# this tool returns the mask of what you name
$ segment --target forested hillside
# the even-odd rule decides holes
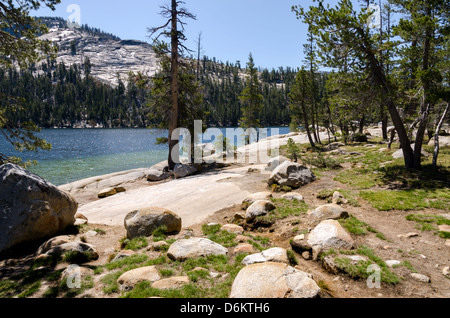
[[[56,43],[60,50],[70,50],[71,55],[67,53],[57,60],[48,58],[46,61],[26,70],[20,70],[16,68],[0,68],[0,93],[16,98],[19,107],[11,107],[4,99],[1,106],[7,108],[8,118],[19,124],[30,121],[41,127],[105,127],[109,128],[124,127],[144,127],[158,125],[158,121],[149,121],[147,105],[152,98],[151,92],[139,87],[131,73],[128,77],[117,74],[108,74],[116,79],[114,85],[100,77],[93,71],[94,67],[108,67],[107,63],[98,66],[98,61],[93,62],[83,53],[80,42],[89,43],[92,37],[106,39],[103,45],[129,45],[128,41],[122,41],[113,35],[85,25],[76,32],[75,40],[70,40],[71,47],[66,47],[69,40],[65,39],[64,45]],[[245,83],[245,71],[239,63],[223,63],[204,56],[196,72],[202,87],[204,109],[208,112],[207,124],[211,126],[237,126],[241,115],[241,105],[239,98]],[[261,88],[264,96],[264,106],[261,116],[261,124],[265,126],[289,125],[291,120],[288,99],[291,85],[295,79],[295,70],[288,68],[280,68],[276,70],[260,69]],[[60,33],[67,27],[65,20],[57,18],[44,18],[44,22],[50,28],[58,29]],[[119,59],[116,63],[121,64]]]

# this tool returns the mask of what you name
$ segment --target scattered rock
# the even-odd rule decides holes
[[[401,239],[403,238],[407,238],[418,237],[419,235],[418,233],[412,232],[410,233],[409,233],[397,235],[397,237]]]
[[[340,249],[351,249],[354,247],[355,243],[351,236],[346,231],[336,220],[327,220],[323,221],[313,229],[309,235],[307,240],[308,244],[312,247],[313,251],[313,256],[315,260],[320,252],[320,251],[332,248],[339,250]]]
[[[114,257],[114,259],[110,262],[113,262],[122,259],[132,256],[136,254],[134,251],[130,250],[124,250],[120,252]]]
[[[254,264],[257,263],[272,262],[289,263],[286,250],[282,248],[276,247],[264,251],[260,253],[249,255],[244,258],[241,264],[248,265]]]
[[[151,168],[147,173],[146,176],[147,180],[151,182],[156,182],[168,179],[170,176],[171,175],[167,172],[155,168]]]
[[[184,285],[189,284],[190,280],[188,276],[173,276],[175,277],[171,277],[164,279],[162,279],[157,281],[152,284],[152,288],[160,289],[161,290],[174,289],[178,289],[183,287]]]
[[[40,177],[14,164],[5,164],[0,167],[0,253],[1,253],[20,244],[41,239],[46,237],[50,237],[74,224],[75,220],[74,216],[77,212],[78,204],[70,195],[58,189],[52,184]]]
[[[247,242],[250,238],[247,236],[242,235],[238,235],[237,237],[236,235],[235,241],[238,242]]]
[[[127,231],[127,237],[130,239],[142,236],[148,237],[152,235],[155,230],[160,227],[165,226],[168,233],[178,233],[181,231],[182,221],[178,215],[166,209],[155,207],[149,207],[151,208],[141,209],[130,213],[125,217],[124,224]]]
[[[37,255],[44,254],[53,248],[60,245],[72,242],[72,238],[66,235],[62,235],[64,236],[59,236],[52,238],[45,242],[40,246],[36,252]]]
[[[75,226],[79,226],[83,225],[88,224],[88,220],[82,219],[76,219],[74,225]]]
[[[233,282],[230,298],[314,298],[318,296],[321,290],[312,278],[311,275],[301,271],[282,263],[267,262],[265,263],[253,264],[245,267],[240,271]]]
[[[306,251],[301,254],[301,255],[305,260],[309,260],[311,259],[311,255],[309,251]]]
[[[183,178],[192,175],[197,172],[197,168],[191,165],[185,164],[176,164],[174,168],[174,176],[176,179],[181,178]]]
[[[411,273],[410,276],[416,280],[424,283],[430,283],[430,278],[427,276],[421,274],[415,273]]]
[[[67,282],[68,279],[80,279],[80,282],[87,277],[92,276],[90,277],[94,276],[94,270],[91,269],[86,267],[79,266],[73,267],[70,266],[64,270],[61,274],[60,279],[61,282]]]
[[[325,220],[331,219],[335,220],[343,218],[349,218],[349,213],[344,209],[340,206],[336,204],[327,204],[323,205],[308,213],[307,220],[308,224],[312,225],[317,224]]]
[[[388,260],[385,262],[387,266],[392,267],[398,265],[399,265],[402,263],[398,260]]]
[[[334,142],[327,145],[326,149],[327,153],[328,151],[332,151],[344,146],[345,146],[345,144],[340,142]]]
[[[335,191],[333,194],[332,199],[332,203],[335,204],[347,204],[348,202],[348,201],[339,191]]]
[[[323,260],[322,262],[322,266],[326,271],[335,275],[336,275],[339,273],[339,269],[335,262],[334,263],[334,258],[330,256],[326,256]]]
[[[245,217],[247,221],[252,221],[255,217],[267,214],[268,213],[276,208],[272,202],[264,200],[260,200],[255,202],[247,209]]]
[[[170,246],[169,245],[167,242],[163,241],[158,241],[160,242],[154,242],[150,244],[151,245],[147,247],[147,251],[153,250],[154,251],[160,251],[166,247]]]
[[[242,234],[244,231],[243,227],[240,226],[235,224],[226,224],[222,226],[221,229],[222,230],[237,234]]]
[[[280,198],[291,201],[296,200],[300,202],[305,200],[304,199],[302,195],[294,192],[290,192],[285,194]]]
[[[443,225],[439,225],[438,227],[439,231],[444,232],[450,232],[450,225],[445,224]]]
[[[272,173],[269,179],[269,186],[275,184],[282,186],[288,186],[294,188],[298,188],[307,184],[314,182],[316,179],[316,177],[312,171],[306,167],[301,165],[297,163],[291,162],[286,161],[277,167]]]
[[[254,246],[248,243],[243,243],[238,245],[233,249],[233,254],[246,253],[253,253],[254,251]]]
[[[132,289],[137,284],[144,281],[147,281],[152,283],[161,279],[159,272],[155,266],[146,266],[148,267],[143,267],[128,271],[123,274],[118,278],[117,282],[121,291],[128,291]]]
[[[93,237],[98,235],[98,232],[91,230],[87,232],[86,231],[85,236],[89,237]]]
[[[98,193],[98,198],[104,198],[112,196],[117,194],[117,191],[113,188],[106,188],[102,190]]]
[[[445,276],[450,276],[450,267],[448,266],[447,266],[443,268],[442,274]]]
[[[191,238],[189,239],[182,239],[177,241],[171,245],[167,253],[168,257],[174,260],[183,260],[191,258],[205,257],[211,255],[227,255],[228,249],[208,239],[204,238]]]
[[[269,161],[267,165],[266,170],[270,171],[274,171],[278,166],[287,161],[290,161],[290,159],[289,159],[284,156],[278,156],[270,160]]]
[[[269,192],[258,192],[260,193],[255,193],[248,196],[243,200],[242,205],[242,210],[247,210],[249,206],[253,204],[255,202],[261,200],[269,200],[272,198],[272,194]]]
[[[298,252],[301,253],[305,251],[309,251],[311,250],[311,246],[309,245],[305,239],[305,235],[303,234],[296,236],[291,242],[291,246],[293,250]]]
[[[54,247],[47,251],[44,255],[47,256],[64,256],[66,257],[65,261],[75,264],[79,264],[99,259],[99,255],[94,246],[90,244],[79,242],[71,242],[69,243],[65,243]]]

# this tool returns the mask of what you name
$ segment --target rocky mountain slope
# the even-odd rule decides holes
[[[118,82],[118,75],[124,82],[127,78],[129,72],[140,72],[147,75],[152,75],[156,72],[158,65],[158,60],[149,43],[135,40],[122,40],[112,36],[99,32],[88,32],[84,29],[80,28],[70,28],[54,20],[43,20],[49,27],[49,32],[39,37],[44,40],[48,40],[58,45],[57,62],[62,62],[68,66],[76,63],[82,64],[85,58],[89,58],[92,65],[91,74],[96,78],[112,86],[116,86]]]

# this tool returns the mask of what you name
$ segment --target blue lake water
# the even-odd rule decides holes
[[[168,153],[168,145],[156,145],[157,138],[168,136],[166,131],[154,129],[44,129],[37,135],[52,144],[52,150],[44,151],[17,153],[13,148],[4,138],[0,138],[0,152],[20,157],[24,160],[37,160],[39,164],[28,169],[56,185],[60,185],[86,178],[131,169],[148,167],[167,159]],[[289,132],[289,128],[279,127],[279,134],[285,134]]]

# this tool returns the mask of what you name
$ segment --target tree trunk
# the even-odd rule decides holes
[[[308,117],[306,112],[306,108],[303,100],[301,104],[303,115],[303,117],[307,134],[309,141],[311,145],[311,147],[315,148],[315,144],[312,138],[311,133],[309,126],[309,122]]]
[[[176,162],[174,161],[179,161],[179,154],[174,154],[176,158],[174,159],[172,155],[174,149],[180,141],[178,140],[172,140],[172,135],[174,131],[178,128],[178,94],[179,90],[178,77],[178,34],[177,25],[178,21],[177,14],[177,0],[172,0],[172,18],[171,41],[171,108],[169,122],[169,154],[168,159],[169,169],[172,170],[174,169]]]
[[[445,118],[449,110],[449,103],[447,103],[447,105],[444,111],[443,115],[440,120],[436,128],[435,137],[434,135],[435,143],[434,152],[433,156],[433,160],[432,165],[434,169],[437,169],[437,161],[439,153],[440,146],[439,145],[439,132],[441,128]]]

